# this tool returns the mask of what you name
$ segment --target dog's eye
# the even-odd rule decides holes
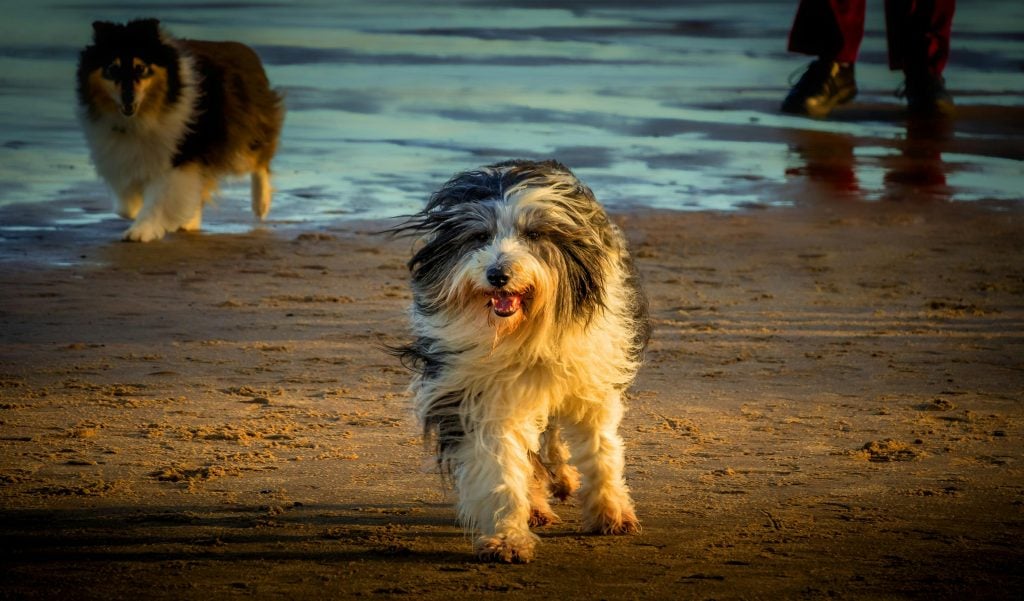
[[[135,74],[137,78],[141,79],[145,79],[150,77],[154,74],[151,66],[147,65],[136,65],[134,69]]]
[[[487,232],[477,232],[472,237],[472,241],[476,243],[482,244],[488,242],[490,238],[490,234]]]
[[[119,67],[118,63],[112,63],[107,65],[102,69],[101,74],[103,78],[109,80],[113,80],[117,78]]]
[[[534,241],[539,240],[542,236],[540,232],[535,230],[526,231],[524,235],[527,240]]]

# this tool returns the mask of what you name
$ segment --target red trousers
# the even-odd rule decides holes
[[[889,64],[892,70],[917,71],[925,70],[940,76],[948,59],[952,19],[955,11],[955,0],[885,0],[885,9]],[[789,51],[827,58],[840,62],[852,63],[856,61],[864,31],[865,0],[801,0],[790,34]]]

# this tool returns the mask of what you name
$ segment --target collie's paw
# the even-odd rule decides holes
[[[533,560],[536,542],[533,534],[505,534],[493,536],[483,536],[477,539],[475,546],[476,555],[480,561],[510,563],[528,563]]]
[[[584,529],[589,533],[608,535],[627,535],[636,534],[641,531],[641,525],[632,509],[618,510],[607,508],[584,519]]]
[[[549,509],[536,508],[532,508],[528,522],[530,527],[540,527],[557,524],[561,523],[561,519]]]
[[[135,242],[149,242],[163,238],[167,230],[162,224],[152,221],[135,222],[129,229],[124,232],[121,240]]]

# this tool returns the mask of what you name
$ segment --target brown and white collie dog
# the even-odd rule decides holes
[[[117,214],[134,222],[123,235],[125,240],[146,242],[162,238],[167,232],[199,230],[203,207],[215,191],[220,177],[251,173],[252,211],[261,220],[268,214],[271,201],[269,166],[277,147],[284,116],[283,99],[270,86],[257,53],[241,43],[177,39],[167,34],[153,18],[121,24],[93,22],[94,41],[81,52],[76,76],[80,117],[97,171],[117,195]]]

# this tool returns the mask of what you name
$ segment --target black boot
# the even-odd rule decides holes
[[[944,79],[941,75],[925,72],[906,72],[904,85],[902,91],[898,95],[905,96],[909,111],[914,114],[926,116],[951,116],[955,111],[955,106],[952,97],[946,89]]]
[[[854,74],[854,66],[825,59],[817,59],[809,65],[804,74],[792,88],[781,107],[782,112],[819,118],[827,116],[836,106],[848,102],[856,96],[857,90]]]

